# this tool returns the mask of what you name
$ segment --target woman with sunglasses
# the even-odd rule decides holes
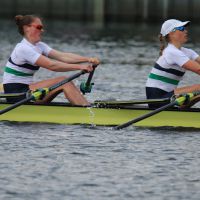
[[[42,21],[40,17],[33,15],[18,15],[15,17],[15,21],[18,28],[18,31],[23,37],[22,41],[16,45],[7,63],[4,71],[3,80],[3,84],[5,93],[13,93],[26,92],[29,90],[35,90],[41,88],[49,87],[61,81],[67,77],[63,76],[49,79],[38,82],[33,82],[33,76],[40,67],[49,70],[57,72],[64,72],[76,70],[84,70],[90,73],[93,69],[92,64],[98,65],[99,61],[97,58],[85,57],[75,54],[62,52],[51,48],[45,43],[41,41],[42,34],[44,31]],[[44,103],[52,101],[59,93],[64,92],[65,97],[74,105],[89,105],[89,103],[74,84],[73,82],[70,82],[50,92],[44,99],[39,101]],[[26,97],[7,99],[9,102],[14,103]],[[88,64],[80,64],[82,63],[90,63]]]
[[[192,92],[200,90],[200,84],[185,87],[177,88],[179,82],[182,78],[187,70],[192,71],[200,75],[200,58],[198,54],[194,51],[188,48],[182,47],[182,45],[186,43],[188,39],[188,32],[185,28],[189,25],[190,21],[183,22],[175,19],[171,19],[164,22],[161,28],[161,31],[159,36],[161,44],[160,52],[160,56],[152,69],[147,80],[146,87],[146,93],[147,99],[153,99],[170,98],[174,95],[178,95],[184,93]],[[149,107],[153,108],[157,108],[165,104],[158,104],[149,104]],[[165,43],[167,45],[165,48]]]

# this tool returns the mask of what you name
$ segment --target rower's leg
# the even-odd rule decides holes
[[[74,105],[83,105],[83,106],[91,104],[86,100],[86,99],[81,93],[79,89],[75,86],[73,82],[72,81],[70,82],[65,84],[55,89],[48,94],[43,100],[37,102],[40,103],[46,103],[52,101],[56,96],[62,92],[64,92],[65,97],[69,100],[69,102],[73,104]],[[38,88],[50,87],[51,86],[67,78],[65,77],[59,77],[51,79],[41,81],[36,83],[34,83],[29,86],[31,90],[35,90]]]

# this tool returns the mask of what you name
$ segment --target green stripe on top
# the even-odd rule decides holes
[[[167,83],[169,83],[174,85],[178,85],[179,81],[177,80],[172,79],[167,77],[162,76],[151,73],[150,72],[149,78],[161,81]]]
[[[23,76],[24,77],[29,76],[33,76],[33,74],[30,74],[18,71],[8,67],[5,67],[4,71],[11,74],[18,76]]]

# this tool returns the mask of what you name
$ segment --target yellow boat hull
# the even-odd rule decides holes
[[[61,103],[53,103],[48,105],[32,105],[34,104],[23,105],[8,112],[4,114],[0,115],[0,120],[3,121],[28,122],[50,123],[65,124],[84,124],[93,125],[112,126],[121,124],[145,114],[151,111],[147,108],[143,107],[136,107],[132,106],[120,108],[106,108],[88,107],[84,107],[72,106],[68,104]],[[134,124],[135,126],[158,127],[166,126],[181,127],[187,127],[200,128],[200,109],[191,109],[182,111],[174,109],[172,110],[164,111]],[[6,108],[9,104],[0,103],[0,110]]]

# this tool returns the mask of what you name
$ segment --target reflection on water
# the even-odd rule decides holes
[[[114,131],[108,127],[101,127],[77,125],[73,126],[49,124],[13,123],[1,122],[0,147],[0,199],[67,199],[86,200],[95,199],[99,200],[106,199],[153,199],[199,199],[200,194],[199,190],[200,180],[199,174],[200,156],[200,137],[199,130],[166,128],[156,129],[130,127],[119,131]],[[121,25],[114,24],[103,28],[86,24],[73,24],[64,22],[55,21],[47,23],[44,39],[54,48],[84,55],[100,56],[102,63],[96,70],[93,81],[95,82],[94,88],[91,94],[87,94],[87,98],[91,101],[106,99],[117,99],[122,100],[145,98],[144,87],[148,73],[158,56],[159,48],[157,37],[159,30],[159,25],[147,25],[143,24]],[[1,21],[0,40],[0,65],[4,66],[14,46],[20,39],[13,22],[9,21]],[[200,29],[195,25],[191,25],[192,31],[191,41],[188,45],[200,53],[198,33]],[[63,74],[42,70],[36,76],[36,80],[39,80]],[[197,83],[200,77],[191,73],[187,73],[182,85]],[[84,76],[74,82],[78,85],[88,76]],[[56,100],[64,100],[62,95]],[[2,67],[0,77],[2,80]]]

